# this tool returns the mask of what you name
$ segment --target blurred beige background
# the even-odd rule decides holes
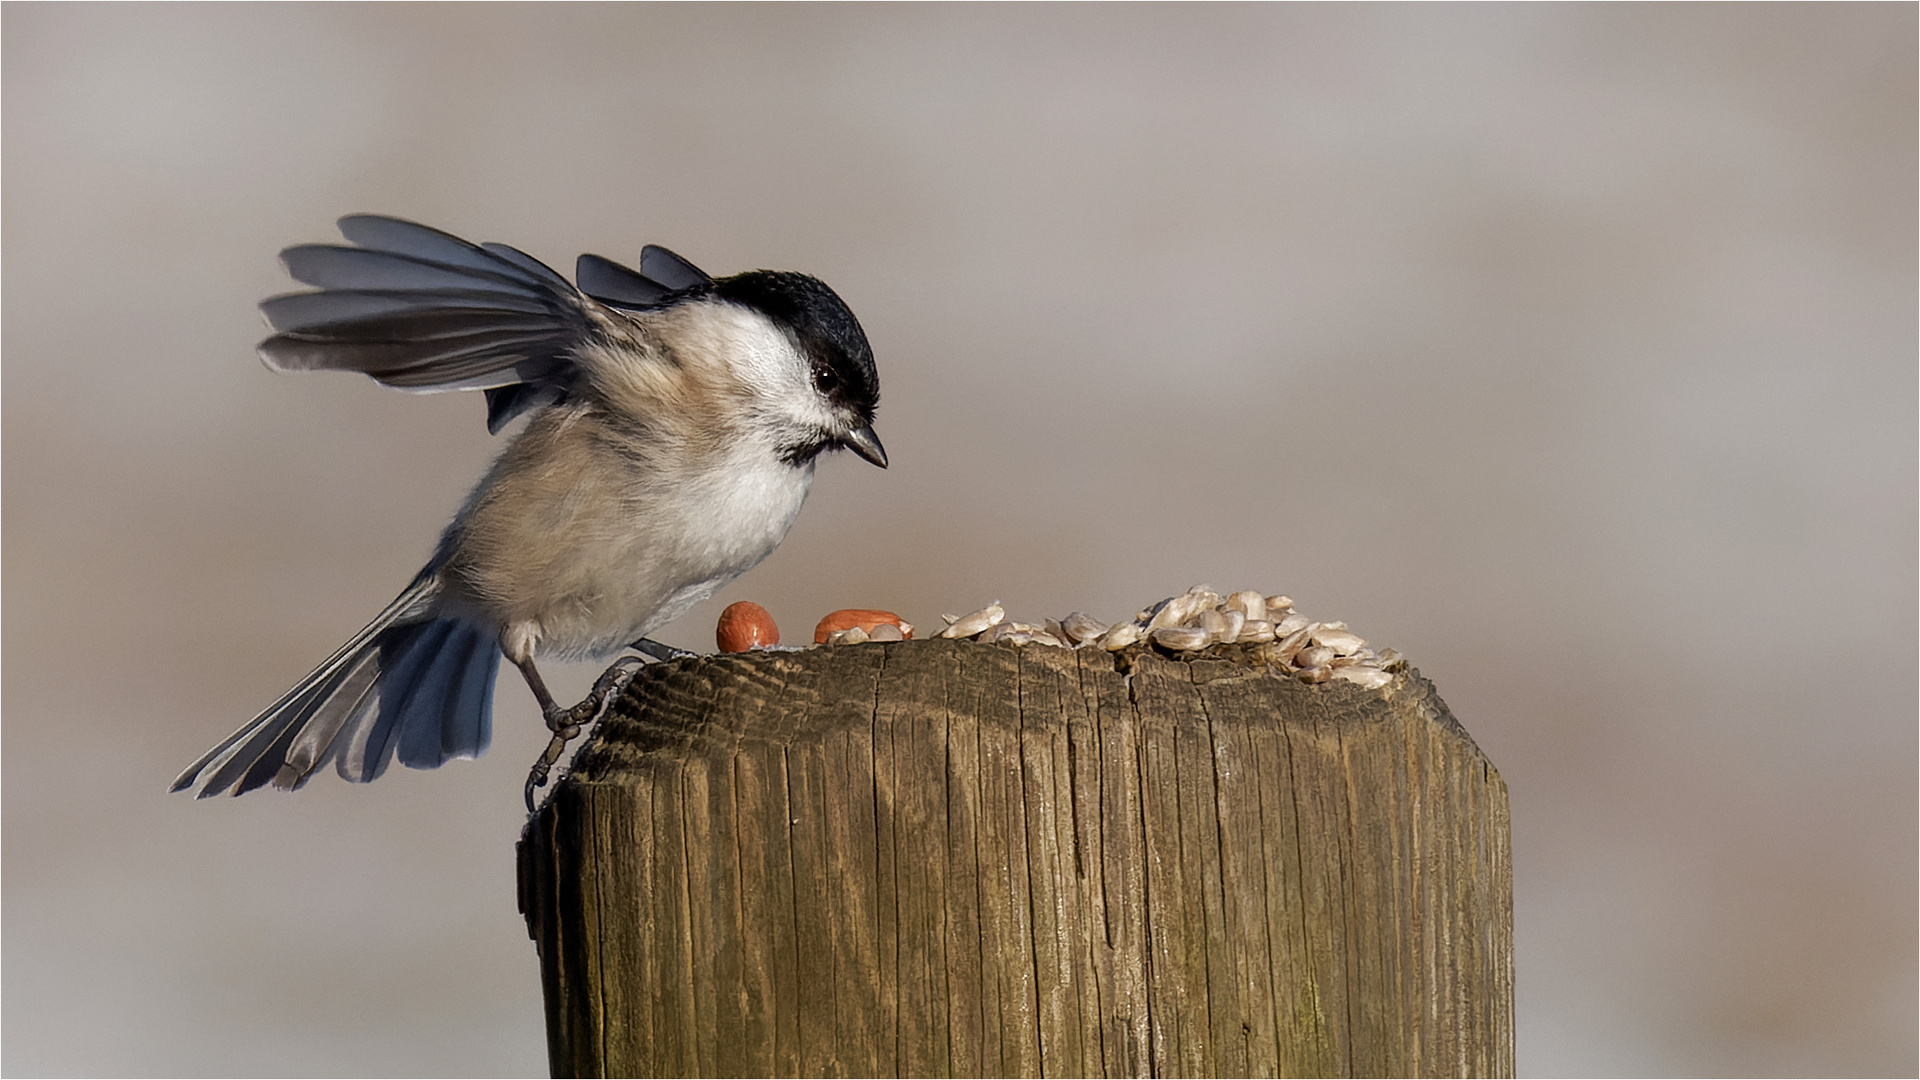
[[[376,210],[519,246],[565,269],[583,249],[627,260],[660,241],[719,274],[764,266],[818,273],[859,312],[880,358],[889,472],[835,458],[783,549],[663,637],[706,648],[721,603],[757,598],[798,638],[831,607],[886,606],[922,623],[999,598],[1025,619],[1083,608],[1110,619],[1195,582],[1276,590],[1414,659],[1501,768],[1513,793],[1521,1066],[1527,1074],[1913,1074],[1916,1064],[1916,23],[1914,6],[1093,7],[13,6],[4,8],[4,1071],[9,1074],[536,1074],[545,1068],[536,960],[514,908],[512,851],[523,771],[545,740],[524,687],[502,677],[495,751],[477,764],[202,803],[163,793],[175,772],[302,675],[403,586],[494,449],[476,396],[407,397],[351,376],[274,376],[253,358],[259,298],[290,289],[273,257],[287,243],[331,239],[336,215]]]

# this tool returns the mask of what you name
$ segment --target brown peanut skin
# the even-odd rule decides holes
[[[718,648],[723,652],[733,653],[744,652],[754,648],[779,644],[779,632],[776,624],[767,609],[748,601],[738,601],[725,608],[717,621],[716,638]]]
[[[907,639],[913,639],[912,627],[897,615],[888,611],[868,609],[842,609],[826,615],[816,627],[814,637],[815,644],[824,644],[832,633],[858,626],[869,633],[874,625],[888,623],[899,627]]]

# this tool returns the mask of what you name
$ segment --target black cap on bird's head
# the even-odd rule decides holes
[[[261,358],[275,370],[358,370],[387,385],[418,392],[479,389],[487,394],[489,431],[497,432],[518,415],[567,401],[578,376],[576,353],[597,327],[582,297],[617,310],[644,313],[710,297],[757,311],[791,336],[807,366],[812,389],[832,417],[812,424],[783,455],[797,465],[832,447],[846,447],[884,468],[887,457],[871,427],[879,390],[871,348],[854,314],[829,286],[805,274],[757,270],[717,280],[684,258],[658,245],[646,245],[637,271],[593,253],[578,256],[574,283],[522,251],[496,243],[475,244],[417,223],[378,215],[348,215],[338,223],[349,245],[300,244],[281,252],[290,275],[317,290],[276,296],[260,305],[275,333],[260,344]]]
[[[575,265],[580,291],[604,304],[628,310],[654,309],[712,296],[759,312],[794,337],[808,363],[814,390],[848,421],[845,430],[795,448],[790,456],[797,464],[832,446],[844,446],[884,469],[887,455],[871,427],[879,396],[877,373],[869,343],[853,312],[829,286],[812,276],[794,272],[755,270],[716,280],[684,258],[663,247],[647,245],[638,272],[598,255],[582,254]]]
[[[879,396],[878,379],[871,347],[854,314],[832,289],[816,278],[795,272],[756,270],[715,281],[712,293],[722,299],[759,311],[795,337],[809,363],[814,387],[830,404],[854,418],[853,428],[837,441],[872,463],[885,468],[886,454],[871,426]]]

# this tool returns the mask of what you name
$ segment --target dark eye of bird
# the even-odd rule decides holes
[[[813,374],[813,379],[818,390],[823,394],[829,394],[840,385],[840,379],[831,367],[815,367]]]

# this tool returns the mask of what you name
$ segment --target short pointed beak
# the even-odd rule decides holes
[[[865,425],[852,432],[843,439],[845,445],[867,461],[882,468],[886,468],[888,463],[886,452],[877,436],[870,425]]]

